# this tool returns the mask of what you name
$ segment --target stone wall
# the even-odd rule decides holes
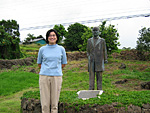
[[[0,59],[0,69],[12,69],[10,68],[14,65],[21,65],[19,66],[27,65],[28,66],[33,64],[37,59],[38,58],[32,57],[28,57],[30,58],[20,59],[6,60],[4,60]],[[86,52],[67,52],[67,60],[79,60],[81,58],[87,58]]]
[[[10,68],[14,65],[21,65],[19,66],[27,65],[28,66],[33,64],[34,61],[35,63],[35,58],[33,57],[28,57],[30,58],[21,59],[7,60],[0,60],[0,69],[12,69]]]
[[[77,103],[75,106],[71,107],[69,107],[69,104],[65,103],[59,103],[59,106],[58,113],[150,113],[150,106],[149,102],[148,104],[143,104],[142,107],[131,105],[128,106],[127,109],[124,107],[118,107],[120,104],[116,102],[110,105],[106,104],[107,105],[98,105],[96,104],[92,106],[87,104],[88,105],[86,105],[79,107]],[[21,102],[21,109],[22,113],[41,113],[41,107],[40,100],[36,99],[29,99],[29,100],[25,98],[23,98]]]
[[[121,51],[120,53],[116,53],[116,52],[111,54],[112,57],[115,58],[119,58],[123,60],[136,60],[149,61],[150,59],[150,52],[145,52],[141,54],[142,53],[139,53],[136,49],[133,49],[129,50]]]
[[[85,52],[69,52],[65,53],[67,54],[67,60],[79,60],[81,58],[87,58],[87,53]]]

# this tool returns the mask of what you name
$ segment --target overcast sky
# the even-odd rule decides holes
[[[20,33],[21,33],[20,38],[22,41],[26,37],[28,33],[33,34],[37,36],[41,35],[45,37],[46,32],[50,29],[45,26],[50,25],[52,25],[65,23],[76,22],[85,21],[86,26],[92,27],[93,26],[97,26],[101,24],[101,22],[93,23],[86,23],[89,20],[93,20],[107,18],[119,17],[131,15],[147,14],[150,13],[150,0],[0,0],[0,20],[5,19],[3,20],[13,19],[17,21],[20,27],[20,29],[32,27],[36,28],[36,26],[42,26],[46,28],[41,29],[27,30],[21,30]],[[150,17],[137,17],[135,18],[126,19],[112,20],[107,22],[107,24],[113,24],[120,34],[119,41],[122,45],[118,48],[127,47],[135,48],[139,30],[143,27],[150,27]],[[69,26],[65,26],[66,28]]]

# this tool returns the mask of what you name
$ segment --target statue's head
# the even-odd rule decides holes
[[[94,27],[92,31],[94,37],[95,37],[99,36],[100,32],[98,27]]]

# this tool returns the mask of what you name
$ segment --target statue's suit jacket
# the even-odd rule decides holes
[[[104,61],[107,60],[107,51],[106,46],[105,39],[99,37],[96,42],[94,46],[94,42],[93,37],[89,39],[88,38],[87,47],[88,65],[88,71],[91,71],[89,70],[94,68],[94,71],[104,71]]]

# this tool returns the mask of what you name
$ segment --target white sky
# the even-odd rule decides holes
[[[133,15],[140,14],[146,14],[150,12],[150,0],[0,0],[0,20],[5,19],[5,20],[12,19],[16,20],[20,26],[20,29],[25,28],[40,26],[66,23],[83,21],[99,19],[106,18],[121,16]],[[135,48],[139,30],[143,27],[150,27],[150,17],[135,17],[137,18],[125,19],[108,21],[107,24],[113,24],[118,31],[120,35],[119,40],[118,40],[121,44],[122,45],[118,48],[127,47]],[[26,37],[28,33],[35,34],[33,35],[37,36],[41,35],[45,37],[46,31],[51,28],[43,28],[45,29],[30,30],[26,30],[20,31],[21,35],[20,38],[22,41]],[[88,24],[84,24],[90,27],[93,26],[97,26],[101,24],[101,22],[97,22],[97,23]],[[65,26],[66,28],[69,26]]]

